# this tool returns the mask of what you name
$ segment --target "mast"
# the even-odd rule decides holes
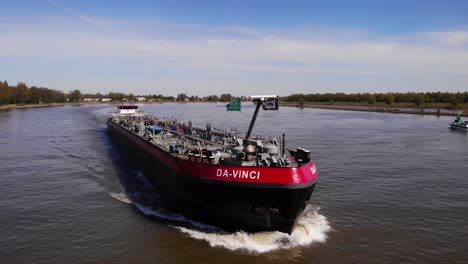
[[[278,110],[278,96],[276,95],[257,95],[255,96],[250,96],[256,104],[256,108],[250,124],[249,127],[247,134],[244,141],[244,145],[246,145],[246,143],[250,136],[254,126],[260,107],[262,105],[264,110]],[[266,101],[267,105],[265,103]],[[268,104],[271,103],[273,104]]]
[[[246,145],[246,143],[251,134],[252,131],[258,114],[260,107],[262,104],[262,100],[260,99],[254,99],[254,102],[256,102],[256,106],[255,111],[250,124],[249,127],[247,134],[244,141],[244,145]]]

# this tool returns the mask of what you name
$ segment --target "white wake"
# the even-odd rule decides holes
[[[120,201],[134,206],[142,213],[146,215],[153,216],[162,219],[167,220],[172,222],[189,224],[191,226],[202,229],[208,231],[216,231],[220,230],[219,228],[192,220],[180,214],[170,212],[161,207],[154,207],[146,206],[137,202],[131,200],[125,193],[121,193],[111,192],[110,196]]]
[[[161,208],[153,208],[145,206],[133,201],[124,193],[109,193],[112,197],[122,202],[133,205],[141,212],[146,215],[149,215],[174,222],[184,224],[188,224],[196,228],[190,228],[179,226],[173,226],[177,229],[195,239],[207,241],[211,247],[222,247],[231,250],[243,250],[251,252],[262,253],[282,249],[287,249],[296,247],[309,245],[316,242],[324,243],[327,238],[327,233],[331,228],[325,216],[318,213],[319,208],[309,204],[290,235],[282,232],[267,232],[249,233],[241,231],[234,233],[226,233],[215,227],[194,221],[179,214],[175,214],[167,211]]]
[[[252,252],[263,253],[280,249],[287,249],[301,246],[305,246],[315,242],[325,242],[327,237],[326,233],[330,230],[330,226],[325,216],[319,214],[317,207],[308,206],[303,215],[294,228],[291,235],[277,231],[273,232],[269,232],[247,233],[242,231],[228,234],[212,233],[208,233],[183,227],[176,227],[193,238],[207,241],[213,247],[223,247],[232,250],[244,250]]]

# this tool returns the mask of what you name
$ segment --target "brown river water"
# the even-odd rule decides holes
[[[291,235],[276,232],[251,234],[243,232],[226,233],[163,209],[158,198],[137,167],[125,159],[121,150],[109,138],[106,125],[107,112],[114,111],[114,105],[93,105],[11,110],[0,112],[0,263],[468,263],[468,133],[449,130],[448,125],[454,117],[392,114],[281,107],[279,111],[261,111],[253,134],[278,136],[285,132],[288,147],[300,146],[309,149],[319,171],[320,177],[309,207]],[[156,116],[171,116],[203,126],[208,122],[219,128],[237,127],[241,131],[248,128],[254,106],[244,102],[242,112],[226,112],[224,104],[196,103],[178,104],[142,104],[142,110]]]

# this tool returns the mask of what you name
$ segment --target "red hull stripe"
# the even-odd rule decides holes
[[[201,164],[186,160],[180,160],[181,165],[184,167],[184,171],[190,176],[212,180],[232,182],[258,183],[279,184],[299,184],[308,183],[317,179],[318,173],[313,162],[310,162],[300,167],[296,168],[270,167],[253,167],[231,166],[225,166]]]

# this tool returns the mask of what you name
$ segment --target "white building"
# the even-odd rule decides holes
[[[97,98],[84,98],[83,101],[86,102],[96,102],[100,100]]]

